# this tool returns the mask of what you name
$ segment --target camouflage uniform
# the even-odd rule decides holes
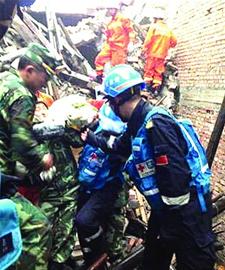
[[[35,96],[27,89],[22,80],[15,71],[12,71],[1,74],[0,79],[0,169],[3,173],[10,174],[14,174],[15,166],[15,161],[18,160],[25,165],[28,169],[32,169],[37,171],[42,168],[42,160],[43,154],[38,148],[36,140],[33,137],[31,131],[32,120],[35,107]],[[49,247],[51,244],[51,234],[47,219],[43,214],[28,201],[18,194],[16,194],[9,197],[16,203],[19,216],[23,241],[23,254],[20,258],[18,264],[18,269],[30,269],[43,270],[47,269],[47,262]]]
[[[128,194],[125,186],[123,186],[123,187],[119,193],[118,196],[117,200],[115,201],[114,208],[113,212],[108,221],[108,223],[106,235],[106,239],[108,247],[108,251],[109,257],[113,260],[125,257],[126,253],[126,240],[124,236],[125,219],[125,208],[128,202]]]
[[[53,227],[53,244],[51,254],[51,260],[58,263],[64,263],[71,255],[76,239],[76,233],[74,229],[74,224],[73,219],[77,204],[77,200],[76,199],[79,186],[75,176],[77,169],[76,163],[71,150],[70,145],[76,147],[82,144],[78,136],[73,131],[73,137],[68,134],[62,139],[62,138],[55,139],[48,142],[48,148],[54,156],[54,164],[56,168],[56,175],[52,181],[41,190],[40,197],[40,207],[41,209],[49,219]]]
[[[29,169],[33,168],[37,171],[41,171],[43,154],[38,147],[38,143],[32,135],[31,130],[35,106],[36,98],[26,87],[24,83],[15,70],[9,72],[5,72],[0,75],[0,119],[1,123],[0,128],[0,163],[2,172],[13,175],[15,167],[15,160],[19,161]]]
[[[35,207],[31,202],[18,193],[10,198],[16,205],[17,210],[19,218],[20,225],[23,243],[23,251],[18,262],[17,261],[16,268],[18,270],[34,270],[43,270],[48,269],[47,264],[48,266],[49,253],[52,244],[51,237],[51,228],[47,218],[43,215],[39,208]]]

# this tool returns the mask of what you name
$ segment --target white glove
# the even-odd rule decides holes
[[[49,170],[45,171],[43,171],[40,173],[40,177],[43,182],[48,181],[46,182],[50,182],[52,180],[56,173],[56,167],[54,166],[52,166]]]

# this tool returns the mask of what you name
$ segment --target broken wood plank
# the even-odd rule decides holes
[[[85,86],[94,91],[95,91],[96,86],[97,87],[99,88],[101,85],[99,83],[89,80],[91,79],[87,76],[74,71],[70,71],[69,73],[65,71],[62,71],[64,72],[60,72],[69,79],[67,80],[70,81],[70,79],[73,79],[78,82],[77,83]]]
[[[24,23],[30,30],[46,48],[54,53],[54,55],[58,55],[58,54],[54,47],[49,41],[43,34],[34,24],[27,15],[25,12],[24,15],[23,21]]]
[[[6,63],[10,63],[14,61],[14,60],[22,55],[26,49],[25,48],[21,48],[23,49],[16,50],[9,53],[0,57],[0,62],[6,64]]]
[[[94,71],[93,69],[87,60],[80,52],[72,41],[69,34],[62,21],[61,18],[58,18],[58,22],[65,36],[65,38],[69,45],[73,48],[74,52],[75,55],[79,58],[80,58],[84,65],[87,70],[88,74],[93,73]]]
[[[216,152],[219,144],[222,133],[224,128],[225,122],[225,97],[224,95],[223,101],[221,105],[220,110],[218,114],[216,122],[208,144],[207,150],[206,150],[209,167],[211,168]]]

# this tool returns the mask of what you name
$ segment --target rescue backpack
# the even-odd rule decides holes
[[[9,199],[0,199],[0,268],[1,270],[8,269],[9,266],[16,262],[20,255],[21,255],[22,249],[22,241],[19,223],[19,219],[18,217],[15,203],[11,200]]]
[[[127,169],[136,183],[140,190],[146,197],[147,194],[147,200],[152,204],[153,208],[158,208],[160,204],[160,194],[157,185],[155,177],[155,166],[153,156],[153,151],[151,146],[147,143],[149,147],[147,148],[141,146],[144,142],[149,140],[146,138],[142,138],[146,136],[146,125],[149,120],[151,120],[154,115],[159,114],[164,115],[171,118],[176,122],[179,127],[186,142],[188,151],[186,156],[186,160],[189,166],[191,173],[191,178],[190,187],[195,186],[202,211],[203,212],[207,212],[206,204],[204,199],[204,195],[210,192],[210,180],[211,172],[208,166],[205,150],[202,145],[200,141],[199,137],[192,124],[190,120],[186,119],[180,120],[176,119],[171,113],[162,108],[158,107],[154,107],[147,115],[145,119],[144,123],[139,130],[136,138],[134,138],[133,149],[132,155],[131,155],[126,166]],[[135,149],[139,148],[146,153],[142,153],[142,159],[135,162]],[[145,167],[146,175],[139,173],[138,168],[141,165]],[[143,143],[138,143],[139,140],[143,140]]]

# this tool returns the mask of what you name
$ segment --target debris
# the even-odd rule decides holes
[[[95,92],[95,88],[99,85],[96,83],[91,81],[89,77],[89,73],[93,74],[94,71],[88,61],[79,51],[72,43],[70,38],[65,28],[61,22],[60,24],[51,18],[54,23],[55,31],[57,31],[57,40],[56,49],[47,38],[48,34],[48,29],[43,25],[31,17],[28,13],[24,12],[23,21],[17,16],[15,18],[11,27],[8,32],[0,42],[0,70],[1,72],[9,69],[11,65],[15,66],[14,61],[16,59],[23,53],[23,48],[31,42],[36,42],[40,43],[49,49],[57,58],[62,59],[66,68],[60,75],[59,85],[57,86],[52,82],[48,84],[48,89],[45,90],[57,99],[60,97],[78,92],[80,88],[85,89],[86,93],[88,92],[90,96],[94,96]]]

